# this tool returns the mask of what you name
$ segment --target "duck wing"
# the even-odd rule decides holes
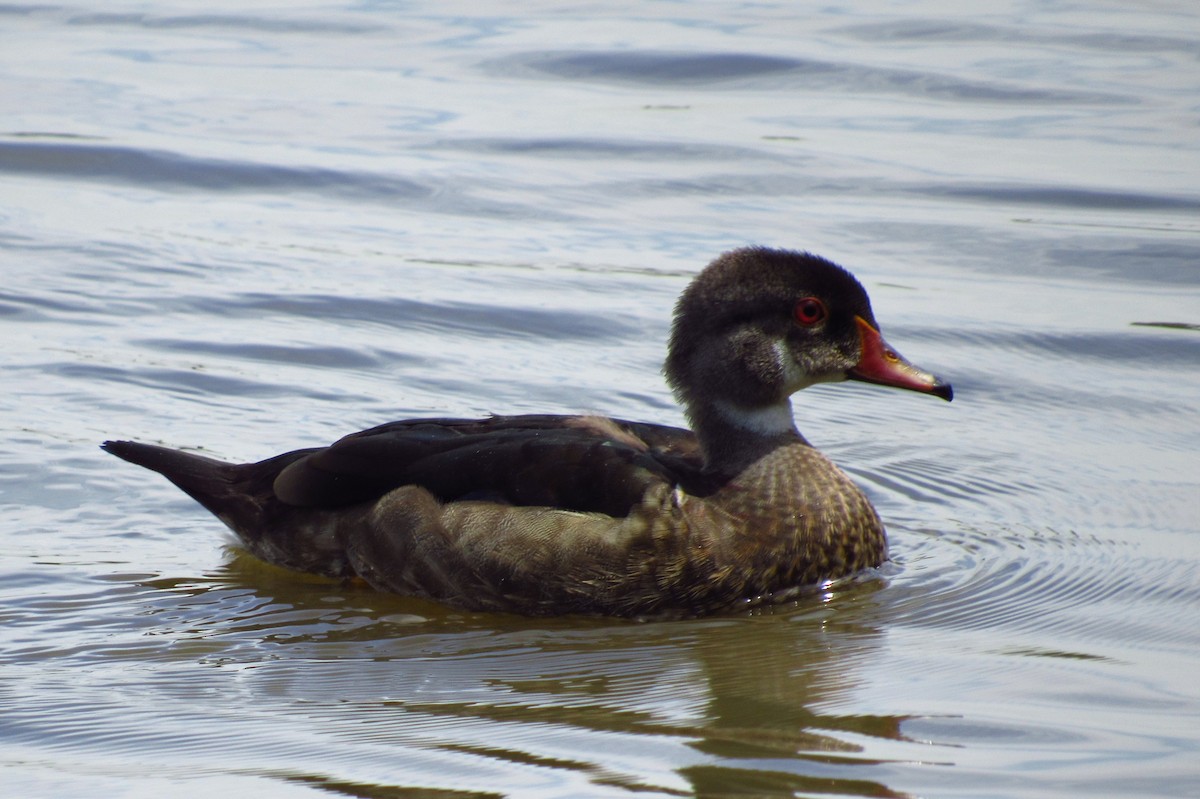
[[[290,506],[331,509],[373,500],[400,486],[419,485],[443,502],[471,499],[521,506],[541,506],[624,517],[650,487],[665,483],[702,494],[705,481],[699,447],[692,433],[683,429],[588,416],[534,416],[490,417],[482,420],[437,419],[394,422],[347,436],[327,448],[310,451],[285,466],[273,481],[276,498]]]

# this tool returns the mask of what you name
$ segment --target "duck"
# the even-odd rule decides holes
[[[883,523],[863,490],[801,435],[793,418],[791,396],[810,385],[853,380],[953,399],[952,385],[905,359],[883,339],[865,290],[850,272],[821,256],[802,251],[746,246],[720,255],[691,279],[675,306],[664,371],[691,429],[592,415],[511,415],[478,419],[424,418],[392,422],[346,436],[330,446],[295,450],[255,463],[235,464],[180,450],[122,439],[103,442],[106,452],[164,476],[228,526],[251,555],[277,566],[429,600],[466,612],[498,612],[537,616],[574,614],[638,618],[693,617],[787,601],[807,589],[880,566],[889,556]]]

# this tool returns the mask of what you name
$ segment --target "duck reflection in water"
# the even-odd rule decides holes
[[[474,773],[482,759],[501,768],[557,769],[598,783],[689,795],[832,795],[904,797],[889,786],[895,763],[877,759],[879,749],[916,761],[953,761],[953,752],[910,740],[903,730],[909,717],[880,710],[864,694],[880,668],[902,683],[907,678],[901,664],[890,663],[884,631],[894,628],[895,609],[885,580],[870,573],[805,591],[791,601],[728,617],[631,624],[599,618],[536,618],[460,611],[430,601],[379,593],[358,582],[338,586],[271,567],[236,547],[231,557],[202,579],[154,579],[147,593],[171,611],[153,615],[175,635],[199,641],[209,662],[253,663],[256,667],[237,671],[243,700],[256,707],[305,708],[302,716],[283,715],[330,749],[361,744],[354,757],[368,759],[381,749],[402,762],[418,762],[436,740],[442,766]],[[409,784],[421,771],[404,770],[398,784],[360,785],[353,795],[383,795]],[[280,744],[280,720],[267,713],[259,742],[265,751]],[[179,690],[196,691],[192,676]]]

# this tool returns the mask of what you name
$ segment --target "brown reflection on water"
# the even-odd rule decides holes
[[[707,724],[696,728],[694,747],[720,760],[684,769],[697,792],[704,795],[735,793],[789,795],[814,792],[886,797],[900,796],[870,774],[881,762],[860,757],[863,748],[850,740],[857,736],[902,740],[901,717],[838,713],[830,708],[853,695],[860,683],[856,666],[879,655],[880,631],[860,622],[854,607],[867,604],[882,582],[854,584],[804,600],[791,607],[775,608],[765,617],[738,620],[703,637],[690,652],[700,664],[710,696]]]
[[[297,576],[237,554],[221,569],[199,582],[153,581],[178,604],[161,618],[180,640],[174,652],[198,654],[205,665],[235,668],[246,700],[275,725],[314,724],[337,738],[343,754],[309,770],[281,769],[268,748],[260,753],[261,772],[352,796],[390,795],[409,786],[430,786],[437,775],[414,773],[412,765],[390,778],[364,783],[354,763],[384,745],[407,757],[414,747],[506,770],[519,785],[522,771],[550,772],[592,785],[671,794],[789,796],[799,793],[902,797],[885,783],[890,764],[862,756],[864,738],[904,741],[900,717],[837,712],[850,705],[861,681],[860,665],[880,656],[881,632],[863,619],[878,618],[874,600],[882,581],[856,581],[759,614],[676,622],[633,622],[579,618],[538,619],[464,613],[425,602]]]

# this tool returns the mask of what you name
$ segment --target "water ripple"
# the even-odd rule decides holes
[[[987,42],[1048,44],[1061,47],[1085,47],[1106,53],[1119,52],[1142,52],[1156,54],[1174,52],[1200,57],[1200,48],[1194,40],[1183,36],[1154,35],[1112,31],[1102,32],[1080,32],[1070,29],[1052,32],[1038,31],[1012,26],[938,19],[921,19],[917,18],[851,25],[838,29],[839,33],[866,41],[938,43],[966,43]]]
[[[463,151],[471,153],[515,155],[548,158],[605,159],[609,161],[629,160],[634,161],[673,162],[756,161],[776,158],[772,154],[749,147],[717,146],[689,141],[661,141],[617,138],[581,137],[542,138],[526,136],[517,138],[460,138],[439,141],[426,145],[427,149],[445,151]]]
[[[1115,640],[1160,645],[1180,645],[1177,622],[1158,614],[1200,602],[1200,587],[1192,577],[1195,561],[1150,557],[1139,553],[1130,544],[1069,532],[960,527],[959,531],[923,534],[914,542],[908,533],[897,537],[892,556],[902,570],[894,585],[883,595],[890,619],[901,623],[964,630],[1010,628],[1062,634],[1078,640]],[[1124,614],[1112,613],[1112,607],[1125,607]]]
[[[142,13],[79,13],[68,17],[67,24],[75,26],[96,26],[111,27],[126,26],[153,29],[216,30],[241,34],[252,32],[271,34],[284,34],[301,33],[325,36],[340,34],[353,35],[378,34],[382,27],[378,24],[355,24],[331,19],[327,16],[311,20],[228,14],[187,14],[157,15]]]
[[[21,175],[31,175],[71,181],[101,181],[162,188],[179,188],[215,192],[280,192],[297,191],[336,195],[348,199],[428,200],[435,190],[416,182],[399,178],[312,167],[292,167],[185,155],[171,152],[110,145],[55,142],[0,141],[0,171]]]
[[[821,91],[894,93],[910,96],[983,102],[1059,105],[1091,103],[1135,104],[1135,97],[1109,93],[1047,89],[959,79],[933,73],[865,66],[858,64],[747,53],[723,52],[698,52],[640,51],[533,51],[491,60],[480,65],[482,70],[520,76],[658,86],[704,86],[716,88],[795,87]]]
[[[591,314],[572,309],[556,309],[533,307],[512,308],[486,302],[448,301],[433,303],[393,296],[383,297],[244,293],[232,298],[195,298],[189,302],[199,313],[259,318],[265,313],[326,321],[333,319],[411,330],[427,330],[444,335],[469,333],[483,338],[597,340],[625,339],[641,334],[642,322],[633,315],[609,311]]]

